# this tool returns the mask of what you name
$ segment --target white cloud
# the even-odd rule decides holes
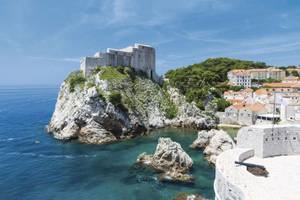
[[[217,30],[219,31],[213,30],[201,30],[199,31],[182,31],[177,33],[177,35],[185,39],[190,40],[206,42],[221,43],[226,44],[230,43],[230,41],[225,39],[223,39],[217,36],[223,31],[221,30]]]
[[[30,56],[27,58],[37,60],[56,61],[67,62],[74,62],[79,63],[80,59],[81,58],[60,58],[44,57]]]

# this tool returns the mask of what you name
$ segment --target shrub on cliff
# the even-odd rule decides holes
[[[227,101],[223,98],[216,98],[213,100],[213,104],[214,102],[217,106],[217,110],[223,112],[226,110],[224,109],[228,107],[232,104],[231,103]]]
[[[111,92],[109,96],[108,95],[108,100],[115,106],[122,110],[122,111],[126,112],[129,110],[123,105],[122,100],[122,95],[118,92]]]
[[[75,91],[75,87],[78,85],[80,85],[82,88],[84,85],[86,80],[82,72],[83,71],[74,71],[76,72],[72,72],[66,80],[66,82],[69,84],[69,88],[70,92],[74,92]]]

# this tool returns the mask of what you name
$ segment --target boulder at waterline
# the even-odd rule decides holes
[[[193,162],[189,155],[184,151],[179,143],[173,141],[169,138],[159,138],[157,146],[154,155],[148,155],[145,153],[140,154],[137,159],[137,163],[150,166],[159,172],[163,172],[159,176],[159,180],[161,181],[180,182],[189,183],[193,182],[193,177],[189,174],[189,170],[192,168]]]
[[[180,193],[176,195],[173,199],[174,200],[204,200],[200,195],[196,194],[195,194]]]
[[[205,150],[203,152],[207,161],[212,164],[215,164],[217,156],[223,152],[230,149],[234,148],[235,144],[231,137],[224,131],[222,130],[217,130],[213,129],[208,131],[206,130],[200,131],[199,130],[197,139],[195,140],[191,146],[193,148],[200,148]]]

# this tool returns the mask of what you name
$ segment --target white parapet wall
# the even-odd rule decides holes
[[[300,125],[254,125],[240,129],[237,136],[237,144],[236,148],[224,152],[218,156],[216,163],[216,172],[214,184],[215,200],[260,200],[287,199],[291,200],[300,195],[299,183],[300,175],[299,167],[300,155]],[[264,166],[269,173],[269,177],[262,177],[256,176],[247,171],[247,167],[241,165],[235,164],[235,161],[250,163]]]
[[[228,152],[221,154],[220,158],[217,159],[216,166],[216,171],[214,184],[215,198],[217,200],[240,200],[245,199],[244,194],[242,190],[235,182],[231,180],[229,176],[231,172],[235,171],[234,167],[235,169],[234,161],[238,161],[241,162],[253,156],[255,154],[254,153],[253,149],[241,149],[237,148],[233,150],[229,150]],[[242,167],[238,169],[237,168],[236,173],[240,173],[237,171],[242,168],[243,171],[244,167]]]
[[[237,138],[237,146],[241,148],[253,148],[255,152],[255,156],[263,158],[272,156],[291,155],[300,154],[300,125],[258,125],[252,126],[242,128],[239,132]]]

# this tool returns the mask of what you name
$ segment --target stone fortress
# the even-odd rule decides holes
[[[216,163],[216,173],[214,185],[215,195],[216,200],[273,200],[289,200],[299,199],[300,193],[300,125],[252,125],[241,129],[238,133],[237,138],[237,144],[236,148],[224,152],[218,156]],[[243,165],[235,164],[236,161],[264,166],[269,174],[267,177],[257,176],[247,171],[247,167]]]
[[[134,44],[134,46],[129,46],[125,48],[121,49],[115,49],[109,48],[104,52],[97,52],[94,56],[90,56],[82,58],[80,62],[80,68],[83,72],[85,77],[90,76],[93,70],[98,66],[121,66],[132,67],[136,71],[142,71],[149,78],[156,82],[161,83],[161,78],[156,74],[155,61],[155,49],[149,45],[139,44]]]

